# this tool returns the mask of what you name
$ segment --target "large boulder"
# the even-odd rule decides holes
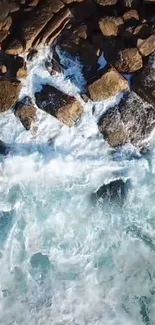
[[[131,73],[135,72],[139,70],[143,67],[143,62],[142,57],[136,48],[127,48],[119,52],[116,58],[116,62],[114,64],[118,71],[122,73]]]
[[[155,126],[155,109],[152,105],[145,102],[137,95],[133,92],[130,92],[127,97],[125,96],[117,106],[110,108],[103,114],[98,123],[99,129],[101,133],[102,133],[104,137],[112,147],[117,147],[126,143],[132,143],[139,148],[143,147],[144,141],[149,137]]]
[[[19,83],[15,82],[11,82],[8,80],[0,80],[0,112],[3,112],[9,109],[14,106],[15,103],[18,99],[19,94],[21,87],[21,86]]]
[[[59,90],[50,85],[43,85],[41,91],[35,93],[36,103],[39,108],[50,114],[58,119],[63,123],[69,126],[75,125],[74,124],[81,115],[83,113],[83,109],[80,103],[73,97],[71,97],[63,93]]]
[[[36,109],[33,105],[30,98],[29,97],[25,97],[20,101],[17,102],[14,108],[14,112],[16,117],[19,118],[19,119],[26,130],[30,130],[32,122],[35,121],[36,115]]]
[[[90,80],[89,84],[88,85],[88,97],[93,101],[100,101],[109,99],[109,98],[114,96],[121,92],[126,91],[129,89],[128,81],[122,76],[119,73],[114,67],[109,66],[99,71],[95,79]]]
[[[155,73],[155,53],[153,53],[149,58],[148,62],[147,63],[144,67],[141,72],[133,77],[132,87],[135,92],[145,100],[152,104],[155,108],[155,77],[154,79]]]

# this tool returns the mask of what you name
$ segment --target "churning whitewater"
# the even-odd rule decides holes
[[[63,125],[53,117],[37,109],[37,118],[30,131],[26,131],[11,110],[1,114],[0,125],[0,138],[11,145],[11,151],[7,157],[0,156],[0,325],[6,325],[110,325],[155,325],[155,206],[154,202],[155,194],[155,154],[153,136],[151,141],[152,149],[149,156],[140,156],[131,145],[125,146],[120,150],[116,152],[110,148],[98,131],[97,122],[99,116],[113,103],[117,102],[121,98],[114,98],[110,101],[96,104],[93,114],[90,102],[84,105],[85,112],[80,121],[72,128]],[[28,95],[32,96],[45,83],[52,84],[69,94],[78,96],[79,88],[85,84],[81,74],[77,74],[73,84],[68,77],[77,71],[77,62],[70,62],[70,67],[64,76],[50,76],[44,65],[49,50],[44,48],[33,62],[29,63],[29,74],[23,85],[21,96]],[[100,186],[118,178],[131,179],[132,186],[123,205],[104,203],[99,201],[95,203],[91,200],[91,194],[96,191]]]

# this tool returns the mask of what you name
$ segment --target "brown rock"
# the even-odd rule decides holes
[[[136,48],[127,48],[126,50],[120,51],[117,57],[115,64],[114,64],[118,71],[122,73],[132,73],[137,71],[141,69],[143,65],[142,56],[141,56]]]
[[[63,0],[64,4],[69,4],[75,2],[83,2],[85,0]]]
[[[130,142],[139,147],[143,146],[143,141],[147,139],[153,130],[155,126],[155,110],[153,106],[144,101],[138,96],[133,92],[129,93],[127,98],[123,98],[120,103],[120,104],[107,110],[100,119],[98,125],[99,125],[99,129],[102,134],[112,147],[116,147],[124,144]]]
[[[5,65],[1,65],[0,63],[0,71],[3,75],[4,74],[7,72],[7,67]]]
[[[137,47],[139,51],[143,56],[147,56],[151,54],[151,53],[155,51],[155,34],[152,34],[151,36],[146,39],[142,40],[143,39],[138,39],[137,43]]]
[[[44,0],[44,1],[40,3],[37,10],[36,11],[29,14],[29,18],[24,20],[21,26],[21,32],[25,41],[25,51],[27,51],[31,48],[33,43],[38,36],[42,30],[51,19],[52,18],[54,13],[57,13],[60,9],[64,7],[64,4],[60,1],[62,0],[55,1],[57,0]]]
[[[5,49],[5,51],[7,54],[14,55],[19,55],[23,53],[23,47],[21,43],[18,39],[12,39],[14,40],[10,41]]]
[[[83,113],[83,109],[81,105],[76,99],[65,94],[60,91],[52,86],[48,85],[43,85],[42,90],[39,92],[35,93],[36,101],[37,106],[41,109],[48,113],[57,118],[63,123],[69,126],[72,126],[77,120],[81,115]]]
[[[29,97],[25,97],[22,101],[17,102],[14,108],[14,112],[16,117],[18,117],[25,128],[26,130],[30,130],[32,124],[36,117],[36,108],[33,106]]]
[[[45,27],[40,39],[40,43],[46,43],[48,40],[48,38],[53,37],[56,33],[56,37],[60,36],[59,35],[65,27],[66,25],[69,21],[71,16],[71,12],[69,8],[65,8],[67,9],[62,10],[59,14],[55,15],[53,19],[48,23],[47,27]],[[53,39],[54,41],[54,38]]]
[[[10,28],[12,23],[12,19],[11,16],[6,17],[3,21],[0,21],[0,30],[8,31]]]
[[[118,56],[119,51],[124,50],[125,48],[124,42],[120,39],[115,37],[111,37],[106,39],[102,42],[103,44],[103,48],[102,48],[104,52],[105,59],[113,64],[116,60],[117,54]]]
[[[86,24],[82,24],[84,25],[81,25],[74,30],[73,33],[77,36],[84,39],[87,39],[88,35],[88,28]]]
[[[19,94],[21,87],[22,86],[18,83],[13,83],[9,81],[5,80],[6,81],[0,80],[0,112],[3,112],[11,108],[15,103],[18,99]]]
[[[27,70],[25,66],[21,67],[17,72],[17,78],[19,79],[23,79],[27,77]]]
[[[155,108],[155,81],[154,77],[155,73],[155,68],[154,64],[155,60],[155,53],[151,54],[153,55],[150,55],[148,62],[144,67],[141,72],[133,77],[133,82],[132,87],[134,91],[146,101],[147,101],[153,105]]]
[[[93,24],[93,17],[97,16],[96,15],[96,6],[95,1],[89,0],[85,0],[81,2],[75,2],[73,6],[71,8],[72,14],[76,22],[82,23],[88,19],[90,18],[91,20],[91,24]]]
[[[1,21],[5,20],[8,16],[10,12],[11,13],[19,10],[19,7],[15,1],[11,0],[11,1],[6,0],[4,1],[0,1],[0,21]]]
[[[91,80],[91,81],[88,86],[88,97],[93,101],[100,101],[108,99],[116,95],[121,92],[126,91],[130,88],[129,87],[127,80],[122,76],[121,76],[115,68],[110,66],[111,67],[105,68],[101,71],[98,72],[98,80],[96,77],[96,80]]]
[[[132,9],[124,13],[125,14],[121,17],[126,21],[131,20],[135,20],[139,21],[139,15],[137,11],[137,10]]]
[[[40,0],[31,0],[28,5],[31,7],[34,7],[38,5],[39,1]]]
[[[114,5],[119,1],[117,0],[96,0],[96,2],[98,5],[105,6],[109,6]]]
[[[117,36],[119,33],[119,29],[122,24],[123,26],[123,21],[121,17],[105,17],[107,18],[102,18],[99,22],[99,26],[103,35],[106,36]]]

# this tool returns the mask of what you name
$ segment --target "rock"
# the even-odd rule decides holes
[[[79,61],[82,67],[82,71],[85,78],[88,79],[95,75],[98,68],[98,57],[97,57],[95,48],[86,40],[79,37],[75,35],[70,36],[70,32],[68,37],[67,38],[67,34],[64,39],[58,43],[59,49],[65,53],[73,58],[79,59]]]
[[[125,20],[123,21],[129,21],[127,20],[132,21],[136,21],[134,20],[139,21],[139,15],[137,10],[132,9],[128,11],[124,13],[125,14],[121,17]]]
[[[20,68],[17,72],[17,78],[19,79],[23,79],[27,77],[27,71],[26,66],[24,66]]]
[[[19,55],[23,53],[23,47],[21,43],[18,39],[13,39],[12,41],[8,43],[7,47],[5,48],[5,52],[8,54],[15,55]]]
[[[137,95],[133,92],[130,92],[127,97],[125,96],[117,106],[110,108],[103,114],[98,123],[99,130],[103,135],[104,137],[112,147],[117,147],[125,144],[126,143],[132,143],[139,148],[143,146],[143,142],[149,137],[151,132],[154,130],[155,124],[155,110],[153,106],[144,101]]]
[[[0,30],[7,31],[10,29],[12,22],[12,18],[13,17],[9,16],[7,17],[3,20],[1,21],[0,19]]]
[[[73,35],[74,34],[80,38],[87,39],[88,35],[88,26],[85,24],[83,24],[79,26],[73,31]]]
[[[96,13],[96,6],[95,1],[89,0],[85,0],[81,2],[75,2],[71,9],[73,17],[76,22],[82,23],[89,19],[89,18],[91,19],[91,23],[93,23],[93,16],[95,19]]]
[[[147,56],[154,52],[155,50],[155,34],[152,34],[151,36],[146,39],[142,40],[143,39],[138,39],[137,43],[137,47],[139,51],[143,56]]]
[[[35,59],[36,55],[37,55],[38,51],[37,49],[31,49],[27,55],[27,61],[33,61],[31,60]]]
[[[44,0],[44,1],[40,3],[37,10],[29,14],[29,17],[22,22],[21,27],[21,32],[23,36],[23,38],[25,42],[25,51],[27,51],[31,48],[37,37],[38,37],[42,30],[46,25],[52,18],[54,13],[56,13],[61,9],[64,7],[63,1],[62,3],[61,0],[56,1],[54,0]]]
[[[144,39],[149,37],[151,33],[151,30],[148,24],[144,23],[146,24],[141,24],[136,27],[135,28],[133,34],[137,36],[137,38],[141,38]]]
[[[119,33],[119,29],[122,24],[123,26],[123,19],[120,17],[105,17],[107,18],[102,18],[99,22],[99,26],[101,31],[104,36],[117,36]]]
[[[8,31],[4,31],[6,30],[2,31],[4,30],[0,31],[0,43],[1,43],[5,40],[8,35]]]
[[[126,199],[128,191],[131,187],[131,183],[129,179],[125,180],[120,179],[116,179],[116,180],[109,182],[111,183],[103,184],[94,194],[93,192],[92,197],[93,201],[101,200],[109,201],[109,203],[111,202],[124,203],[122,202]]]
[[[11,13],[19,10],[19,7],[15,1],[12,0],[8,1],[10,0],[6,0],[4,1],[0,1],[0,21],[2,21],[8,17],[9,13]]]
[[[141,0],[122,0],[122,5],[123,3],[124,7],[131,8],[138,8],[140,6]]]
[[[64,4],[69,4],[75,2],[83,2],[85,0],[63,0]]]
[[[70,9],[69,8],[65,8],[67,9],[62,10],[59,14],[55,15],[53,19],[51,19],[51,20],[48,24],[44,29],[44,31],[43,31],[39,42],[43,44],[48,43],[48,38],[49,40],[52,38],[53,42],[55,38],[59,36],[62,31],[65,27],[68,22],[70,21],[71,13]],[[51,45],[51,42],[50,43]]]
[[[136,48],[128,48],[124,50],[119,52],[117,57],[116,60],[115,64],[114,64],[118,71],[122,73],[132,73],[137,71],[141,69],[143,66],[142,56],[141,56]]]
[[[135,92],[145,100],[152,104],[155,108],[155,81],[154,77],[155,73],[155,65],[154,67],[155,59],[155,53],[153,53],[149,58],[148,63],[146,64],[141,72],[133,77],[132,88]]]
[[[0,139],[0,154],[5,155],[7,155],[9,151],[9,149],[10,149],[8,145],[7,145],[2,141]]]
[[[7,71],[7,67],[4,65],[0,64],[0,70],[1,74],[5,74]]]
[[[114,5],[119,1],[117,0],[96,0],[96,2],[98,5],[105,6],[109,6]]]
[[[30,130],[31,126],[31,125],[34,121],[36,117],[36,109],[33,105],[30,98],[28,97],[24,97],[22,101],[18,101],[15,106],[14,109],[15,116],[19,118],[22,124],[25,128],[26,130]]]
[[[3,112],[11,108],[15,103],[18,99],[19,94],[21,87],[21,85],[20,84],[15,82],[11,82],[8,80],[0,80],[0,112]]]
[[[88,97],[93,101],[100,101],[108,99],[114,96],[123,91],[127,91],[129,87],[127,80],[122,76],[119,73],[114,67],[108,66],[109,67],[105,67],[102,71],[100,70],[96,79],[97,80],[91,80],[88,86]]]
[[[63,123],[69,126],[72,126],[77,120],[81,115],[83,113],[83,109],[81,105],[76,99],[65,94],[60,91],[52,86],[48,85],[43,85],[41,90],[42,91],[35,93],[36,103],[38,107],[48,113],[57,118]]]
[[[116,58],[119,52],[120,51],[125,49],[125,45],[123,41],[120,39],[115,37],[111,37],[106,39],[102,42],[102,48],[104,53],[105,59],[109,62],[113,64],[116,60]]]

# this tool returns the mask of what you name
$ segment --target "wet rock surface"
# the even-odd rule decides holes
[[[126,143],[130,143],[134,144],[138,148],[143,147],[143,143],[149,137],[155,126],[155,109],[152,105],[148,103],[143,101],[138,95],[133,92],[131,92],[122,99],[119,105],[110,108],[103,114],[98,123],[99,128],[100,132],[104,135],[104,137],[112,147],[117,147],[122,145]]]
[[[15,106],[14,109],[15,116],[20,120],[22,124],[25,128],[26,130],[30,130],[31,126],[31,124],[35,121],[36,115],[36,109],[33,105],[30,98],[28,97],[26,97],[21,100],[23,101],[18,101]]]
[[[63,93],[59,90],[49,85],[43,85],[42,90],[39,92],[35,93],[36,103],[38,107],[48,113],[57,118],[63,123],[69,126],[75,125],[74,124],[81,115],[83,113],[83,109],[80,103],[73,97],[71,97]]]
[[[6,80],[0,80],[0,112],[3,112],[11,108],[15,103],[18,99],[19,94],[21,87],[21,85],[20,84],[16,82],[11,82]]]

